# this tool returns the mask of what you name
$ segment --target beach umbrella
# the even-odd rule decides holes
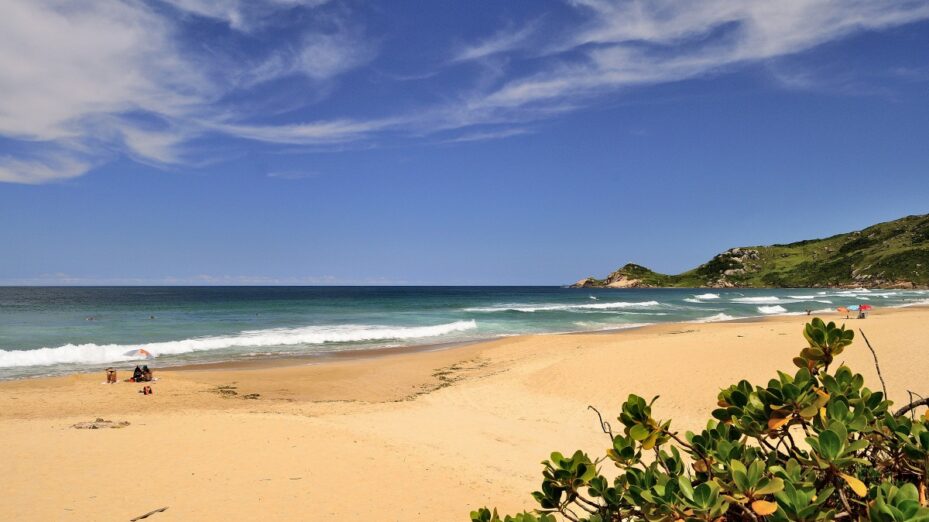
[[[872,310],[872,305],[866,304],[863,304],[858,306],[861,311],[867,311]]]
[[[850,311],[859,311],[860,308],[859,305],[852,305],[847,307],[847,309]]]
[[[846,315],[849,311],[849,309],[845,307],[838,307],[836,310],[841,313],[846,313]]]
[[[133,357],[147,359],[152,359],[153,355],[145,349],[139,349],[131,350],[125,353],[124,355],[129,357]]]

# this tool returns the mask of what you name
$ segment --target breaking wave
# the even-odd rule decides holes
[[[731,302],[741,304],[786,304],[806,302],[814,302],[826,304],[832,304],[831,300],[819,298],[822,296],[787,296],[784,298],[773,296],[763,296],[759,297],[745,297],[732,299]]]
[[[775,296],[760,296],[758,297],[747,297],[733,298],[731,301],[735,303],[747,304],[766,303],[778,303],[782,302],[782,298]]]
[[[695,299],[702,300],[718,299],[720,298],[719,294],[707,293],[706,294],[696,295],[694,297]]]
[[[767,314],[775,314],[787,312],[787,311],[784,307],[777,305],[771,306],[760,306],[756,308],[760,313]]]
[[[529,313],[543,311],[597,310],[606,310],[630,308],[659,306],[661,304],[656,301],[646,301],[644,302],[617,302],[586,304],[507,304],[498,306],[465,308],[464,311],[469,312],[477,312],[488,313],[512,311]]]
[[[475,329],[478,325],[473,319],[437,325],[408,327],[369,325],[336,325],[244,331],[236,335],[205,337],[137,345],[124,345],[70,344],[53,348],[43,348],[28,350],[0,350],[0,368],[65,364],[104,364],[142,359],[133,352],[142,347],[154,357],[239,347],[259,347],[316,344],[415,339],[434,337]]]
[[[717,322],[728,321],[737,319],[736,317],[723,313],[719,313],[705,318],[695,320],[690,322],[697,323],[702,323]]]

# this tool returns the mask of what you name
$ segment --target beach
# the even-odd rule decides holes
[[[323,360],[300,358],[250,363],[242,362],[155,370],[154,395],[143,396],[137,383],[106,384],[103,372],[0,381],[0,519],[127,520],[158,508],[169,507],[146,520],[419,520],[442,521],[467,520],[470,510],[486,505],[510,512],[536,507],[530,494],[540,484],[540,463],[551,451],[572,452],[577,448],[599,457],[609,443],[589,405],[597,407],[617,430],[619,408],[630,392],[649,398],[660,395],[654,410],[656,418],[672,418],[675,430],[701,429],[715,405],[718,390],[743,378],[762,385],[779,369],[793,372],[791,360],[805,344],[800,332],[808,316],[791,314],[750,321],[661,324],[613,332],[525,335],[428,351],[403,349]],[[907,389],[926,395],[929,358],[925,356],[924,328],[929,322],[929,307],[880,310],[864,320],[822,315],[864,331],[877,353],[890,398],[900,405],[907,402]],[[864,376],[872,391],[880,388],[871,353],[859,336],[839,358]],[[130,422],[121,429],[73,429],[72,424],[100,419]],[[118,365],[120,380],[130,377],[132,365]]]

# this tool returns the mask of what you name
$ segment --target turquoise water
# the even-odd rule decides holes
[[[160,366],[251,358],[319,354],[343,350],[454,342],[528,333],[608,330],[661,322],[718,321],[815,310],[827,316],[837,306],[868,303],[877,308],[929,304],[929,291],[796,289],[779,290],[629,289],[570,289],[555,287],[200,287],[38,288],[0,287],[0,380],[98,369],[111,364],[131,365],[141,358],[133,351],[143,348],[152,354],[149,364]]]

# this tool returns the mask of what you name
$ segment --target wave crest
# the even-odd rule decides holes
[[[760,306],[756,308],[760,313],[767,314],[775,314],[787,312],[787,311],[784,307],[777,305],[771,306]]]
[[[244,331],[235,335],[197,338],[137,345],[99,345],[91,343],[78,345],[70,344],[53,348],[43,348],[28,350],[0,350],[0,368],[53,365],[58,364],[102,364],[138,360],[143,357],[133,354],[139,348],[143,348],[155,357],[238,347],[259,347],[375,341],[396,339],[401,340],[435,337],[476,328],[478,324],[473,319],[437,325],[408,327],[369,325],[336,325]]]
[[[479,307],[465,308],[464,311],[469,312],[478,312],[485,313],[504,312],[511,311],[529,313],[541,311],[559,311],[582,310],[607,310],[640,307],[651,307],[661,305],[656,301],[647,301],[643,302],[616,302],[572,305],[568,304],[540,304],[536,305],[528,304],[509,304],[487,307]]]

